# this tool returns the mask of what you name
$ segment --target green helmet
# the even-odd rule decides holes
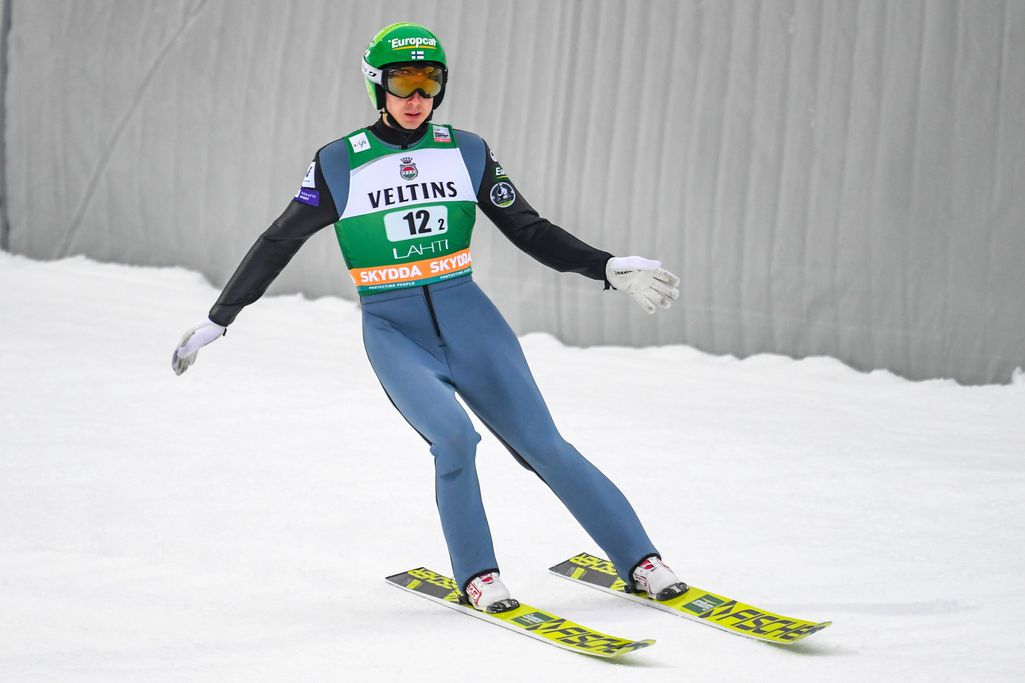
[[[385,95],[383,80],[383,71],[387,66],[406,63],[422,64],[426,62],[440,65],[447,81],[447,63],[445,53],[440,41],[432,32],[422,25],[406,22],[390,24],[377,33],[370,41],[362,59],[362,67],[370,100],[375,109],[382,110],[385,105]],[[440,93],[433,98],[435,110],[440,104],[444,95],[444,83]]]

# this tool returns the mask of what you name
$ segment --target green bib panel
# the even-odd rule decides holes
[[[470,274],[472,270],[469,246],[476,215],[476,198],[468,171],[448,125],[431,124],[425,137],[413,148],[397,150],[384,144],[364,128],[346,137],[350,166],[349,192],[343,213],[334,226],[345,261],[358,292],[363,295],[428,284]]]

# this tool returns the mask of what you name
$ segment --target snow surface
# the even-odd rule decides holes
[[[520,599],[622,637],[658,639],[658,645],[613,663],[568,653],[458,614],[387,585],[383,576],[423,564],[447,572],[447,558],[434,506],[431,457],[420,439],[390,406],[362,353],[357,305],[334,298],[268,297],[244,311],[225,338],[206,348],[186,375],[174,377],[168,361],[180,334],[203,319],[217,292],[198,275],[183,270],[104,265],[81,258],[46,263],[0,254],[0,681],[121,681],[568,680],[828,680],[832,681],[1021,680],[1025,677],[1025,495],[1025,385],[965,387],[946,381],[911,383],[885,372],[858,373],[832,359],[713,357],[686,347],[570,349],[544,333],[524,336],[524,349],[563,433],[626,492],[669,563],[696,585],[797,617],[835,621],[832,627],[791,648],[755,643],[550,577],[547,567],[582,550],[601,554],[542,483],[517,465],[483,428],[478,464],[504,577]]]

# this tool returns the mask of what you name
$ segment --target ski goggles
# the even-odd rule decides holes
[[[363,72],[372,81],[379,84],[388,92],[400,98],[408,98],[418,91],[424,98],[433,98],[439,95],[444,88],[446,71],[444,67],[434,63],[391,65],[387,66],[380,70],[374,68],[363,61]]]

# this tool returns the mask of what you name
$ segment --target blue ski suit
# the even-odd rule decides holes
[[[360,295],[364,343],[371,365],[393,405],[429,445],[435,460],[436,499],[455,578],[461,588],[481,573],[499,569],[480,491],[475,464],[476,445],[480,439],[456,394],[523,465],[533,471],[548,485],[597,544],[607,553],[621,577],[631,585],[631,572],[643,558],[658,554],[628,501],[617,487],[560,435],[528,367],[517,338],[494,305],[466,273],[448,280]],[[210,311],[210,320],[228,326],[243,307],[258,299],[309,236],[342,216],[347,194],[348,162],[345,137],[319,149],[303,187],[283,214],[258,238]],[[514,243],[548,266],[604,281],[604,266],[611,254],[593,248],[539,216],[518,193],[483,140],[470,132],[453,130],[465,165],[477,193],[478,206]],[[393,147],[398,158],[404,149],[415,150],[426,133],[428,122],[415,131],[396,130],[379,121],[366,130],[379,143]],[[501,202],[492,201],[497,184],[503,184]]]

